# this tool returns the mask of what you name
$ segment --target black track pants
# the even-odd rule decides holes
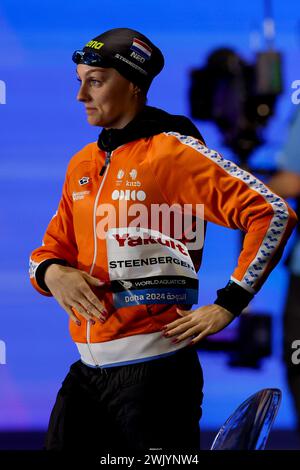
[[[90,368],[78,360],[72,365],[58,393],[51,415],[45,445],[46,450],[86,450],[97,453],[113,450],[145,451],[151,449],[194,451],[200,451],[200,436],[199,423],[202,413],[201,407],[202,401],[203,376],[197,353],[194,347],[186,347],[168,356],[134,364],[105,368]]]

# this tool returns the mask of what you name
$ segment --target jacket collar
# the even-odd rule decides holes
[[[147,106],[145,106],[123,129],[116,129],[112,128],[108,129],[103,128],[98,138],[97,144],[100,149],[106,151],[112,151],[123,144],[142,138],[146,138],[164,132],[172,131],[195,137],[204,143],[204,139],[194,124],[187,117],[179,115],[172,115],[158,108]]]

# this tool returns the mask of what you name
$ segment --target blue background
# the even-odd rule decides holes
[[[162,49],[165,56],[165,68],[151,87],[148,103],[173,113],[188,115],[188,73],[193,67],[202,65],[212,48],[230,45],[247,60],[254,61],[255,47],[263,48],[264,44],[262,36],[263,2],[258,0],[244,2],[231,0],[210,2],[198,0],[164,2],[160,0],[64,1],[41,2],[36,0],[2,0],[0,8],[0,79],[5,81],[7,89],[6,104],[1,106],[0,146],[1,152],[0,175],[1,254],[0,291],[1,312],[0,339],[5,341],[7,349],[7,365],[0,365],[0,429],[36,429],[45,428],[59,387],[71,363],[78,359],[77,352],[69,336],[67,315],[54,300],[40,295],[31,288],[28,276],[28,258],[31,251],[40,244],[46,227],[57,207],[67,164],[72,155],[89,142],[97,139],[99,129],[88,126],[82,105],[76,102],[77,82],[71,56],[72,52],[103,31],[115,27],[130,27],[141,31]],[[286,270],[280,263],[250,306],[253,312],[268,312],[274,317],[273,356],[263,362],[261,370],[232,369],[227,366],[227,356],[222,353],[200,353],[205,379],[202,428],[218,428],[238,404],[254,391],[267,386],[282,388],[283,402],[275,425],[282,428],[294,426],[291,400],[287,391],[281,359],[281,316],[286,286]],[[266,130],[267,144],[251,158],[256,165],[273,165],[287,133],[288,122],[295,108],[291,101],[291,82],[300,78],[300,13],[298,0],[274,0],[273,4],[277,30],[276,47],[284,53],[284,93],[278,103],[277,112]],[[234,231],[209,225],[200,280],[200,305],[213,303],[217,289],[224,286],[234,269],[238,255],[238,234]],[[234,157],[221,144],[221,137],[211,123],[196,122],[209,147],[219,151],[228,158]]]

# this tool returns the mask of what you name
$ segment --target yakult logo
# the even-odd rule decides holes
[[[142,234],[142,236],[135,236],[127,233],[121,235],[117,234],[113,235],[117,241],[120,247],[126,247],[124,246],[134,247],[142,245],[156,244],[160,244],[178,250],[182,255],[189,256],[188,252],[185,249],[183,245],[174,241],[170,239],[166,239],[162,237],[156,237],[152,235],[151,236],[147,234]]]
[[[114,200],[124,200],[128,201],[132,200],[143,201],[146,199],[146,194],[144,191],[140,190],[114,190],[111,196],[113,201]]]

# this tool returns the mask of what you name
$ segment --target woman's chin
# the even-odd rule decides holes
[[[88,115],[87,118],[88,123],[93,126],[98,126],[103,127],[105,123],[103,121],[99,116],[92,115]]]

